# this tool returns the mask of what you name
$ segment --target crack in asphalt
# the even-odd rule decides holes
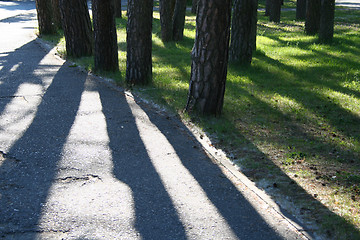
[[[57,178],[56,181],[66,183],[76,182],[79,181],[88,181],[93,180],[93,179],[102,181],[102,178],[100,176],[92,174],[87,174],[87,175],[80,177],[70,176],[61,178]]]

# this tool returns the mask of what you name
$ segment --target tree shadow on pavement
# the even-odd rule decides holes
[[[70,70],[68,64],[64,64],[56,73],[50,85],[43,96],[32,123],[21,137],[11,148],[8,152],[5,161],[0,166],[0,210],[1,214],[0,223],[0,237],[5,234],[8,236],[13,236],[17,239],[21,239],[22,234],[27,234],[25,239],[36,239],[36,236],[39,231],[38,225],[42,212],[42,207],[45,203],[56,174],[57,164],[62,156],[61,154],[68,135],[76,116],[84,86],[86,74],[79,74],[79,70]],[[31,79],[35,68],[39,67],[36,61],[30,68],[20,70]],[[33,59],[29,59],[23,63],[26,66]]]
[[[129,185],[133,192],[136,215],[136,228],[144,239],[188,239],[189,232],[185,232],[186,225],[178,208],[174,206],[174,197],[169,191],[172,187],[171,183],[167,182],[163,175],[176,173],[165,173],[160,171],[158,166],[154,166],[154,161],[149,155],[151,150],[146,145],[136,123],[139,117],[132,114],[128,104],[120,94],[114,91],[109,95],[108,90],[104,91],[100,89],[100,95],[107,126],[114,165],[114,175],[121,181]],[[282,239],[279,235],[268,225],[260,215],[224,175],[217,165],[213,164],[209,158],[198,148],[193,147],[200,145],[189,137],[188,133],[182,132],[185,127],[174,127],[173,123],[153,110],[142,106],[142,109],[170,143],[175,150],[182,163],[190,172],[200,186],[211,203],[223,218],[238,239]],[[185,199],[191,193],[185,192],[179,192]],[[159,161],[167,161],[159,156]],[[160,149],[165,146],[156,146]],[[119,115],[124,117],[119,119]],[[214,222],[214,227],[218,223]],[[158,139],[154,138],[154,142]]]
[[[20,85],[25,83],[42,85],[43,83],[41,79],[34,74],[34,70],[38,67],[38,65],[48,52],[43,50],[35,51],[41,47],[34,40],[19,48],[12,52],[1,53],[0,58],[0,62],[2,66],[0,70],[0,113],[4,111],[4,109],[12,99],[15,97]],[[31,64],[28,63],[31,61]]]
[[[109,146],[111,150],[114,167],[113,171],[116,178],[128,185],[131,188],[133,195],[135,215],[135,228],[144,239],[186,239],[185,231],[179,219],[172,203],[169,195],[165,189],[161,180],[150,160],[145,147],[141,139],[133,116],[124,96],[115,91],[104,88],[104,86],[99,86],[99,92],[107,125],[107,130],[110,141]]]

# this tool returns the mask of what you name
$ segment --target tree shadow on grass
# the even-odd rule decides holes
[[[251,77],[251,81],[258,86],[262,86],[262,92],[270,94],[279,94],[295,100],[313,113],[325,119],[333,127],[346,136],[354,139],[360,142],[360,131],[355,127],[360,124],[360,117],[352,112],[342,107],[341,104],[336,101],[325,94],[320,94],[320,92],[326,90],[326,88],[336,92],[340,92],[349,96],[359,97],[359,93],[341,86],[338,82],[329,81],[325,76],[333,70],[332,66],[324,64],[323,66],[311,67],[307,67],[303,69],[297,69],[273,59],[272,59],[265,55],[257,55],[259,61],[262,62],[259,66],[271,65],[284,70],[293,76],[291,77],[285,76],[269,71],[265,74]],[[260,72],[266,72],[266,68],[260,68]],[[237,73],[241,75],[245,73],[241,70]],[[311,76],[311,78],[304,78],[304,76]],[[271,82],[267,81],[271,78]],[[315,91],[312,89],[318,89]]]
[[[247,146],[252,144],[254,140],[259,144],[269,144],[283,151],[291,147],[290,151],[303,153],[306,158],[311,157],[315,153],[320,155],[324,159],[329,159],[329,154],[338,155],[344,158],[345,162],[340,158],[332,162],[317,162],[313,167],[312,173],[319,183],[324,181],[331,184],[347,187],[357,182],[351,182],[346,178],[339,178],[335,181],[331,181],[331,176],[317,175],[316,166],[321,171],[322,164],[327,165],[337,165],[336,161],[353,165],[354,169],[358,165],[359,153],[343,149],[337,142],[329,141],[315,132],[311,132],[311,127],[305,125],[290,112],[283,112],[260,96],[281,96],[294,100],[315,114],[324,118],[341,133],[351,138],[360,139],[356,126],[360,124],[359,117],[346,110],[329,98],[319,95],[312,91],[308,90],[307,85],[321,87],[327,84],[320,81],[303,80],[302,74],[316,76],[318,69],[310,69],[311,74],[284,64],[257,52],[256,59],[264,63],[256,63],[257,67],[242,67],[235,65],[230,65],[230,73],[249,79],[252,85],[248,86],[237,82],[228,82],[226,98],[234,105],[225,106],[224,116],[227,120],[227,133],[237,132],[234,136],[242,139],[240,146]],[[317,221],[324,223],[327,217],[332,220],[325,224],[328,229],[332,221],[339,222],[351,230],[357,237],[359,233],[355,227],[348,223],[342,218],[334,214],[309,196],[312,200],[310,206],[312,214],[318,210],[322,213]],[[266,166],[273,165],[273,169],[279,170],[268,157],[257,155],[253,159],[254,164],[247,165],[249,169],[243,172],[260,183],[264,174],[263,170]],[[280,179],[287,185],[282,187],[284,192],[288,192],[288,188],[292,188],[293,181],[282,172]],[[295,196],[295,202],[306,202],[305,191],[299,187],[295,190],[289,192],[299,192],[300,196]],[[250,154],[230,147],[236,153],[238,158],[248,158]],[[247,136],[256,136],[244,142],[241,131],[245,131]],[[240,116],[231,112],[240,110],[244,115],[237,119],[232,116]],[[267,187],[270,193],[274,191],[270,183]],[[320,71],[331,71],[330,67],[326,67]],[[225,140],[226,145],[231,145],[231,140]],[[205,128],[212,128],[208,121]],[[282,74],[281,71],[285,71],[293,75]],[[279,172],[270,174],[279,176]],[[330,230],[328,237],[333,237]],[[274,71],[273,66],[281,72]],[[264,159],[256,163],[256,159]],[[279,122],[283,123],[280,127]]]
[[[258,221],[256,216],[252,217],[244,223],[240,216],[244,216],[244,209],[248,209],[246,215],[251,215],[252,207],[243,204],[239,207],[239,203],[246,201],[237,191],[229,180],[225,178],[220,180],[217,176],[223,176],[219,167],[210,162],[205,155],[194,148],[189,147],[189,143],[198,146],[197,142],[193,140],[192,133],[179,121],[175,119],[170,121],[162,116],[153,113],[145,107],[143,107],[151,121],[162,133],[174,148],[176,152],[185,168],[191,173],[206,193],[209,198],[229,224],[240,239],[246,234],[241,230],[244,225],[253,225],[252,221]],[[278,182],[275,189],[273,182],[269,182],[269,184],[264,190],[273,194],[278,188],[287,189],[287,191],[296,193],[296,202],[312,203],[297,211],[293,213],[309,214],[319,216],[315,213],[320,213],[323,218],[315,219],[318,221],[323,221],[329,218],[329,226],[335,222],[342,223],[341,227],[345,227],[345,229],[351,230],[349,236],[357,232],[354,226],[348,223],[342,218],[333,213],[326,207],[316,200],[298,185],[269,160],[266,155],[242,135],[238,135],[247,147],[247,150],[251,152],[254,163],[258,162],[258,168],[254,169],[259,175],[276,174]],[[284,215],[289,216],[286,210],[282,209]],[[328,237],[332,236],[333,232],[328,232]],[[231,127],[230,131],[237,131],[235,128]],[[261,229],[268,228],[262,225]],[[262,235],[266,237],[271,235]],[[179,129],[181,133],[179,136]]]

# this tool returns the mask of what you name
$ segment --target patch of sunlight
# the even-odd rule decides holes
[[[23,62],[20,62],[12,66],[12,69],[11,67],[10,72],[14,72],[19,68],[22,63]]]
[[[278,45],[278,41],[275,40],[265,36],[257,36],[257,42],[258,50],[263,50],[262,48],[266,46],[267,45],[274,46]]]
[[[165,48],[165,45],[161,39],[162,38],[159,38],[156,34],[152,34],[152,40],[153,44],[157,45],[158,47]]]
[[[253,85],[253,82],[249,76],[241,76],[236,72],[229,71],[228,74],[228,80],[235,83],[247,84],[248,85]]]
[[[326,120],[322,117],[319,116],[314,112],[306,108],[304,105],[289,97],[281,95],[277,93],[273,94],[267,94],[263,93],[258,96],[261,100],[274,107],[284,114],[285,115],[290,115],[297,119],[303,119],[308,123],[312,123],[316,125],[321,124],[326,124]]]
[[[192,238],[200,239],[202,234],[206,234],[216,239],[237,239],[235,235],[228,223],[209,199],[206,193],[191,173],[183,164],[176,151],[161,131],[151,121],[145,112],[141,108],[132,98],[127,96],[126,99],[134,117],[139,134],[146,149],[149,157],[172,201],[179,217],[182,222],[188,236],[188,238]],[[211,218],[211,221],[198,221],[198,219],[208,219]],[[203,233],[196,232],[196,229],[203,229]],[[222,229],[225,231],[218,231]],[[213,224],[216,221],[216,225]]]
[[[325,118],[308,109],[302,104],[293,99],[286,96],[283,96],[277,93],[273,94],[267,94],[263,93],[258,95],[259,99],[276,108],[284,114],[289,115],[298,120],[303,119],[305,124],[312,126],[317,129],[319,129],[329,134],[322,136],[314,136],[319,137],[324,141],[330,143],[334,143],[339,144],[343,147],[350,149],[354,149],[354,147],[358,144],[356,140],[350,137],[346,136],[336,129],[331,126]],[[360,109],[359,102],[355,102],[357,109]],[[334,134],[339,137],[327,137]],[[340,102],[343,100],[339,99],[337,100]],[[327,93],[325,96],[329,96]],[[344,140],[338,140],[342,138]],[[359,115],[360,111],[357,114]],[[304,127],[300,125],[300,127]]]
[[[118,43],[126,43],[126,31],[123,29],[119,29],[118,27],[117,32],[117,37]]]
[[[354,96],[349,95],[341,92],[330,89],[325,89],[319,92],[319,94],[321,94],[325,97],[329,99],[333,102],[340,106],[344,109],[360,117],[360,99]]]
[[[18,139],[20,139],[26,130],[31,124],[36,115],[37,109],[42,99],[40,94],[42,93],[43,89],[41,85],[26,83],[19,85],[17,92],[14,95],[14,96],[11,100],[6,106],[3,112],[0,116],[0,145],[2,146],[2,150],[6,152],[15,144]]]
[[[344,82],[340,85],[351,90],[360,92],[360,72],[356,72],[354,75],[349,73],[346,74],[346,78],[348,80]]]
[[[308,118],[314,118],[317,116],[313,114],[308,110],[300,103],[296,101],[296,100],[286,96],[281,95],[277,93],[273,94],[270,94],[262,93],[262,95],[259,95],[260,99],[270,105],[277,108],[278,109],[285,114],[294,114],[298,115],[305,116]]]
[[[42,209],[42,214],[39,223],[39,228],[48,229],[50,223],[52,229],[58,229],[70,222],[72,223],[72,236],[77,239],[89,238],[114,239],[120,235],[127,239],[141,239],[141,235],[134,228],[136,218],[135,214],[133,193],[131,188],[114,176],[114,169],[112,155],[109,145],[110,139],[108,135],[108,128],[99,93],[95,91],[83,91],[81,100],[75,120],[71,128],[62,152],[62,157],[58,164],[57,175]],[[81,181],[65,181],[72,178],[84,179]]]

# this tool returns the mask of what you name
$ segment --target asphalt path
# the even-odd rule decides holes
[[[60,59],[34,35],[37,24],[34,1],[0,1],[0,105],[0,239],[206,239],[305,239],[309,237],[300,226],[265,195],[239,175],[234,176],[231,167],[215,164],[214,159],[205,152],[202,146],[184,124],[175,117],[157,109],[126,92]]]

